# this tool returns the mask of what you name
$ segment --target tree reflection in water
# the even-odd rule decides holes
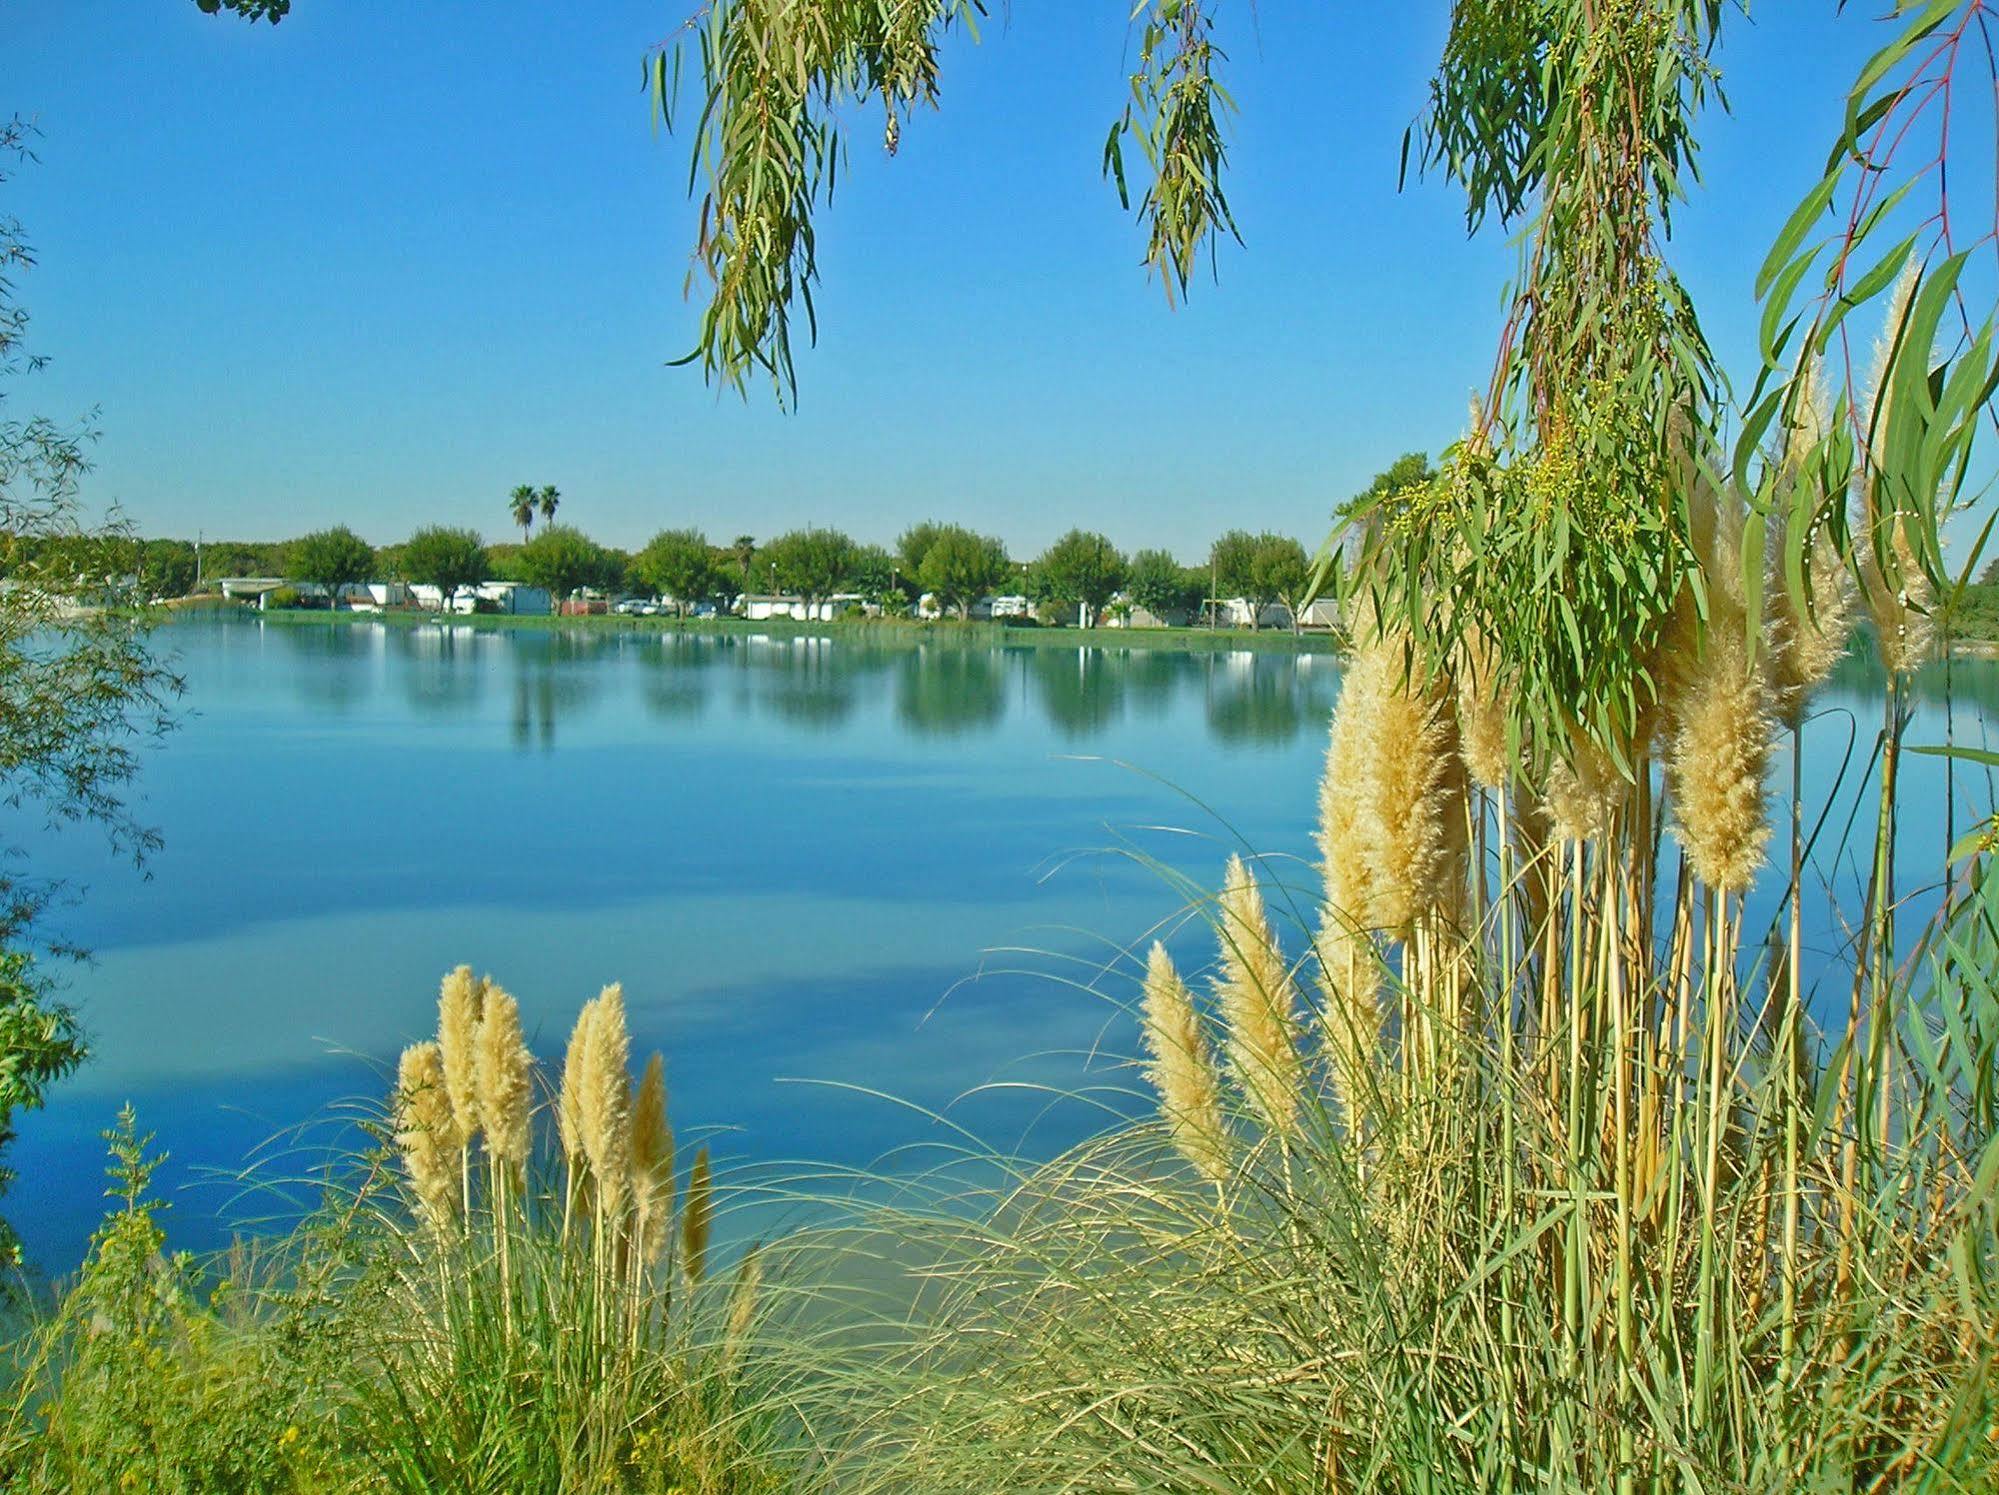
[[[343,715],[365,702],[373,693],[382,675],[387,629],[379,625],[352,625],[334,622],[267,624],[260,620],[256,635],[259,646],[279,647],[298,658],[299,667],[287,672],[303,703]]]
[[[1207,662],[1206,720],[1212,734],[1225,743],[1287,744],[1306,730],[1324,730],[1336,695],[1336,671],[1332,655],[1293,655],[1239,651],[1210,656]]]
[[[998,724],[1005,716],[1005,670],[1001,650],[925,645],[903,651],[894,668],[896,719],[920,736],[953,736]]]
[[[602,672],[598,666],[610,656],[603,637],[582,632],[543,632],[505,636],[506,654],[513,668],[512,738],[516,747],[525,750],[536,745],[546,752],[556,745],[558,720],[589,704],[601,688]]]

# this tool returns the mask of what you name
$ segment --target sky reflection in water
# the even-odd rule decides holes
[[[69,978],[97,1052],[46,1113],[24,1118],[10,1215],[46,1265],[72,1264],[98,1212],[98,1132],[127,1097],[170,1151],[177,1242],[209,1247],[260,1206],[203,1177],[342,1098],[379,1093],[378,1067],[430,1027],[437,976],[461,960],[493,974],[519,997],[538,1052],[557,1050],[579,1003],[611,979],[625,982],[638,1047],[665,1050],[677,1125],[729,1128],[719,1146],[744,1158],[815,1157],[860,1165],[901,1144],[945,1134],[910,1110],[800,1079],[867,1087],[940,1109],[988,1080],[1119,1084],[1130,1035],[1114,1005],[1131,997],[1130,964],[1103,969],[1183,909],[1150,857],[1212,885],[1236,835],[1268,857],[1276,905],[1312,906],[1310,815],[1338,669],[1331,655],[1159,651],[1104,638],[1085,648],[883,643],[860,639],[273,624],[238,618],[179,621],[162,635],[189,679],[185,725],[147,765],[145,815],[167,838],[148,881],[106,859],[86,835],[24,833],[37,867],[89,887],[58,922],[97,957]],[[1850,734],[1857,743],[1826,846],[1842,834],[1879,721],[1878,681],[1857,665],[1838,681],[1806,743],[1807,801],[1829,794]],[[1102,1121],[1101,1113],[1011,1089],[957,1102],[951,1115],[998,1145],[1052,1149]],[[1914,758],[1901,842],[1908,869],[1936,869],[1949,831],[1942,764]],[[1951,678],[1958,741],[1979,742],[1999,665],[1959,663]],[[1911,743],[1944,739],[1941,676],[1924,681]],[[1831,949],[1841,928],[1820,886],[1806,900],[1814,945]],[[1992,801],[1984,776],[1958,772],[1956,827]],[[1823,859],[1850,910],[1857,868]],[[1188,930],[1175,943],[1198,964],[1204,942]]]

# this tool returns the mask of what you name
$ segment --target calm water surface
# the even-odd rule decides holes
[[[859,1164],[948,1132],[865,1088],[936,1109],[1002,1146],[1058,1147],[1103,1116],[1015,1087],[1120,1082],[1130,1038],[1117,1009],[1131,982],[1103,969],[1183,906],[1158,863],[1213,883],[1238,834],[1305,900],[1315,784],[1338,673],[1331,655],[872,643],[859,639],[308,625],[213,618],[175,623],[161,635],[188,679],[185,724],[148,763],[144,814],[166,837],[148,880],[106,859],[86,835],[26,836],[38,867],[88,886],[56,923],[96,957],[67,977],[96,1052],[45,1113],[24,1117],[9,1212],[44,1266],[72,1265],[100,1209],[99,1132],[128,1098],[174,1159],[164,1174],[178,1244],[208,1247],[268,1206],[213,1176],[345,1097],[379,1093],[381,1066],[432,1026],[438,975],[461,961],[490,972],[519,997],[538,1052],[556,1053],[580,1003],[608,981],[623,981],[638,1047],[665,1050],[677,1125],[722,1128],[718,1150],[742,1158],[813,1157]],[[1851,735],[1857,742],[1827,844],[1845,827],[1879,720],[1877,685],[1858,669],[1831,694],[1806,748],[1808,792],[1829,794]],[[1936,868],[1949,830],[1942,765],[1917,759],[1901,838],[1910,868]],[[1999,666],[1956,665],[1956,737],[1982,741],[1982,702],[1999,698]],[[1910,742],[1941,741],[1947,728],[1939,681],[1928,681]],[[1824,885],[1812,892],[1816,944],[1834,946],[1840,929]],[[1959,773],[1957,825],[1992,802],[1986,782]],[[1825,878],[1854,907],[1852,861],[1826,856]],[[278,1172],[302,1165],[311,1143],[294,1138]]]

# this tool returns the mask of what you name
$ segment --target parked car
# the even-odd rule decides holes
[[[659,604],[652,600],[637,598],[627,598],[615,603],[615,610],[618,614],[630,616],[658,616],[662,610]]]

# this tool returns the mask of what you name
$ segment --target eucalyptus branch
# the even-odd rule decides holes
[[[938,101],[941,46],[954,26],[976,33],[985,0],[710,0],[646,58],[646,79],[656,119],[672,130],[683,69],[699,77],[699,105],[691,129],[690,193],[700,196],[696,242],[684,290],[702,286],[705,300],[694,347],[675,363],[699,365],[708,380],[741,392],[754,374],[769,377],[781,404],[795,403],[798,385],[792,336],[795,315],[803,313],[808,341],[816,339],[817,213],[832,200],[845,153],[842,119],[869,101],[883,107],[883,148],[893,156],[913,109]],[[1140,57],[1129,102],[1107,138],[1103,168],[1131,207],[1124,143],[1137,141],[1149,176],[1136,211],[1148,234],[1144,262],[1159,273],[1170,302],[1185,296],[1202,251],[1212,252],[1223,233],[1240,238],[1220,182],[1227,162],[1222,126],[1235,107],[1217,74],[1226,57],[1212,37],[1212,0],[1143,0]]]
[[[1103,172],[1115,182],[1123,206],[1131,207],[1123,146],[1127,137],[1138,141],[1152,178],[1137,210],[1148,231],[1145,263],[1160,275],[1170,306],[1177,292],[1184,299],[1203,248],[1212,253],[1222,231],[1241,241],[1221,184],[1227,158],[1221,123],[1234,111],[1233,100],[1216,77],[1216,65],[1227,57],[1213,42],[1209,14],[1199,0],[1143,0],[1135,15],[1149,11],[1141,36],[1139,67],[1131,78],[1132,100],[1107,135]]]
[[[812,289],[819,278],[814,215],[833,195],[844,144],[835,116],[842,107],[877,98],[889,114],[884,141],[893,150],[903,118],[916,103],[934,104],[938,88],[938,48],[951,25],[976,26],[982,0],[716,0],[649,58],[647,73],[654,109],[670,130],[687,34],[697,51],[703,101],[692,132],[691,192],[704,176],[695,249],[685,288],[705,280],[708,292],[695,347],[675,363],[699,363],[706,377],[740,391],[755,370],[770,376],[781,403],[795,401],[797,385],[791,338],[793,308],[803,309],[810,337],[817,339]]]

